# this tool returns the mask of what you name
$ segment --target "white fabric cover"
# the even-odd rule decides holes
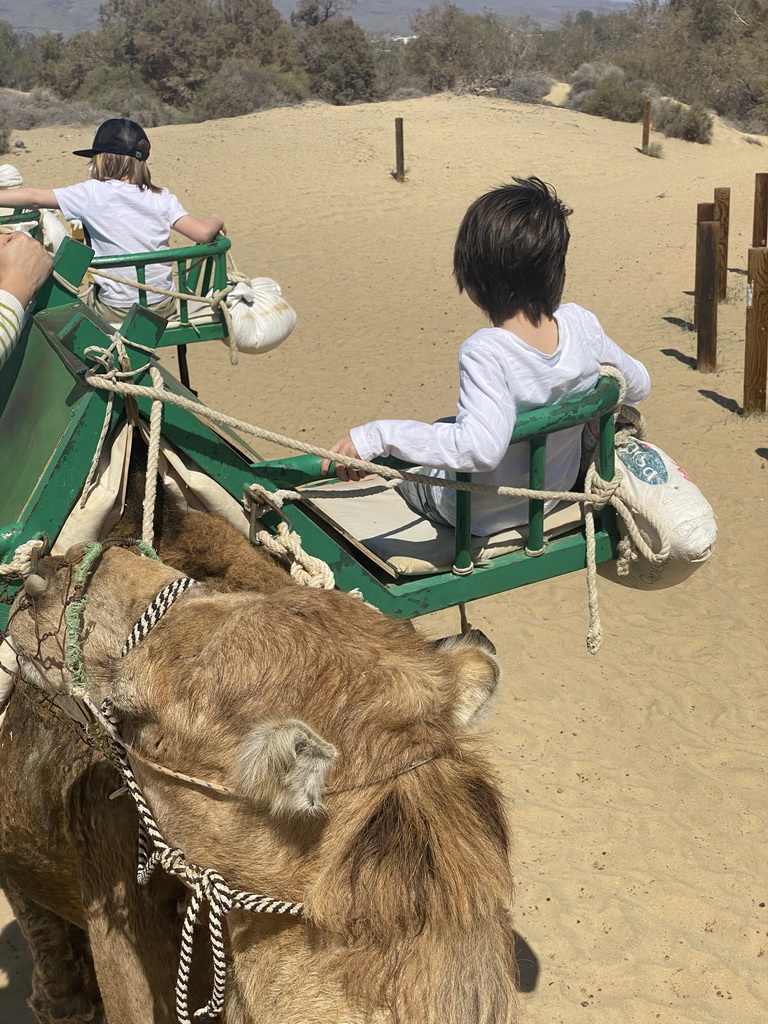
[[[716,520],[712,507],[686,472],[658,447],[630,436],[626,443],[617,446],[616,454],[624,471],[622,484],[634,507],[636,524],[653,549],[658,549],[660,536],[647,517],[653,516],[667,532],[670,539],[670,555],[665,563],[653,564],[640,557],[630,563],[629,575],[618,576],[615,562],[600,563],[599,570],[601,575],[636,589],[655,590],[667,588],[685,580],[712,555],[717,532]]]
[[[127,478],[134,428],[126,422],[110,445],[105,445],[100,458],[96,479],[82,509],[79,501],[64,524],[52,549],[52,554],[64,554],[72,544],[106,539],[123,513],[127,482]],[[222,518],[246,535],[249,527],[241,506],[227,491],[201,470],[164,438],[160,442],[159,473],[162,485],[170,501],[179,509],[205,511]],[[142,419],[140,426],[142,435],[148,440],[149,428]]]
[[[4,189],[21,187],[23,184],[22,176],[16,167],[10,164],[2,164],[0,167],[0,189]]]
[[[360,482],[308,488],[304,493],[307,503],[393,570],[394,575],[419,575],[449,571],[454,561],[454,530],[435,524],[412,511],[394,488],[384,488],[384,478],[370,477]],[[476,564],[482,564],[493,558],[523,548],[527,542],[528,528],[526,524],[494,535],[472,538],[472,557]],[[562,504],[545,517],[545,537],[552,537],[576,527],[583,521],[579,504]],[[358,496],[339,498],[326,496],[341,493]]]
[[[238,351],[252,354],[266,352],[280,344],[289,336],[297,322],[296,313],[283,297],[280,286],[273,279],[262,277],[253,279],[248,283],[242,282],[237,283],[226,299],[232,321],[234,335]]]

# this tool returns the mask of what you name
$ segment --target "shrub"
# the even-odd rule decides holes
[[[579,104],[584,95],[593,91],[602,79],[610,75],[623,76],[623,71],[617,66],[608,64],[592,62],[587,62],[581,64],[569,78],[569,82],[571,86],[567,105],[580,109]]]
[[[10,144],[11,130],[6,121],[3,115],[0,115],[0,154],[4,154],[10,151]]]
[[[306,89],[302,96],[298,80],[263,67],[256,61],[235,59],[224,63],[218,72],[199,89],[188,112],[189,119],[195,121],[240,116],[254,111],[298,103],[306,94]]]
[[[173,123],[178,120],[178,114],[173,108],[165,104],[153,90],[145,84],[136,70],[126,65],[109,67],[103,65],[90,71],[76,95],[76,99],[88,103],[94,103],[113,111],[119,116],[129,118],[148,128],[163,124]]]
[[[550,75],[542,71],[530,70],[510,74],[496,84],[496,90],[499,97],[509,100],[525,103],[541,103],[544,98],[550,91],[553,85],[553,80]]]
[[[94,125],[109,117],[116,116],[115,111],[93,106],[87,103],[59,100],[43,89],[36,89],[29,93],[20,93],[13,90],[0,89],[0,115],[14,130],[19,131],[40,127],[48,127],[56,125]]]
[[[654,127],[668,137],[680,138],[684,140],[704,144],[711,143],[713,124],[713,119],[704,109],[696,105],[688,107],[673,100],[664,100],[659,103],[655,111],[654,120]]]
[[[582,95],[581,102],[570,104],[586,113],[622,122],[636,122],[642,120],[643,106],[647,97],[639,85],[626,80],[623,74],[610,73],[601,79],[593,90]]]
[[[663,148],[660,142],[650,142],[641,152],[645,155],[655,158],[663,158]]]

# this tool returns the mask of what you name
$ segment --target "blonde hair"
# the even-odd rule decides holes
[[[130,156],[108,153],[97,153],[92,157],[89,167],[90,177],[95,180],[104,181],[115,179],[126,181],[137,186],[142,191],[148,189],[154,193],[158,193],[162,191],[161,187],[152,184],[150,172],[146,162]]]

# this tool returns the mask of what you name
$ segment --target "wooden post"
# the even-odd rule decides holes
[[[766,378],[768,370],[768,248],[749,248],[748,260],[746,334],[743,413],[747,415],[766,413]]]
[[[768,243],[768,173],[758,173],[755,177],[755,190],[753,224],[753,247],[765,247]]]
[[[646,152],[648,148],[650,139],[650,125],[651,101],[645,101],[643,108],[642,151]]]
[[[698,264],[697,279],[698,283],[697,306],[697,371],[702,372],[714,372],[717,368],[717,313],[718,309],[717,288],[717,264],[720,226],[716,220],[699,221],[697,236],[698,241],[697,248]]]
[[[694,295],[693,326],[697,328],[698,322],[698,312],[701,289],[700,280],[700,269],[702,264],[702,260],[700,250],[700,236],[699,225],[704,222],[712,222],[715,218],[715,210],[714,203],[698,203],[697,208],[696,251]]]
[[[405,179],[404,162],[403,123],[403,118],[399,117],[395,119],[396,153],[396,181],[403,183]]]
[[[718,287],[718,301],[722,302],[726,300],[727,286],[727,272],[729,232],[729,220],[730,188],[721,187],[714,190],[714,206],[715,218],[720,226],[718,254],[718,269],[717,273]]]

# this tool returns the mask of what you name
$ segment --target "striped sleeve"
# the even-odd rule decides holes
[[[0,369],[3,366],[17,342],[20,334],[24,318],[24,308],[16,297],[7,291],[0,289]]]

